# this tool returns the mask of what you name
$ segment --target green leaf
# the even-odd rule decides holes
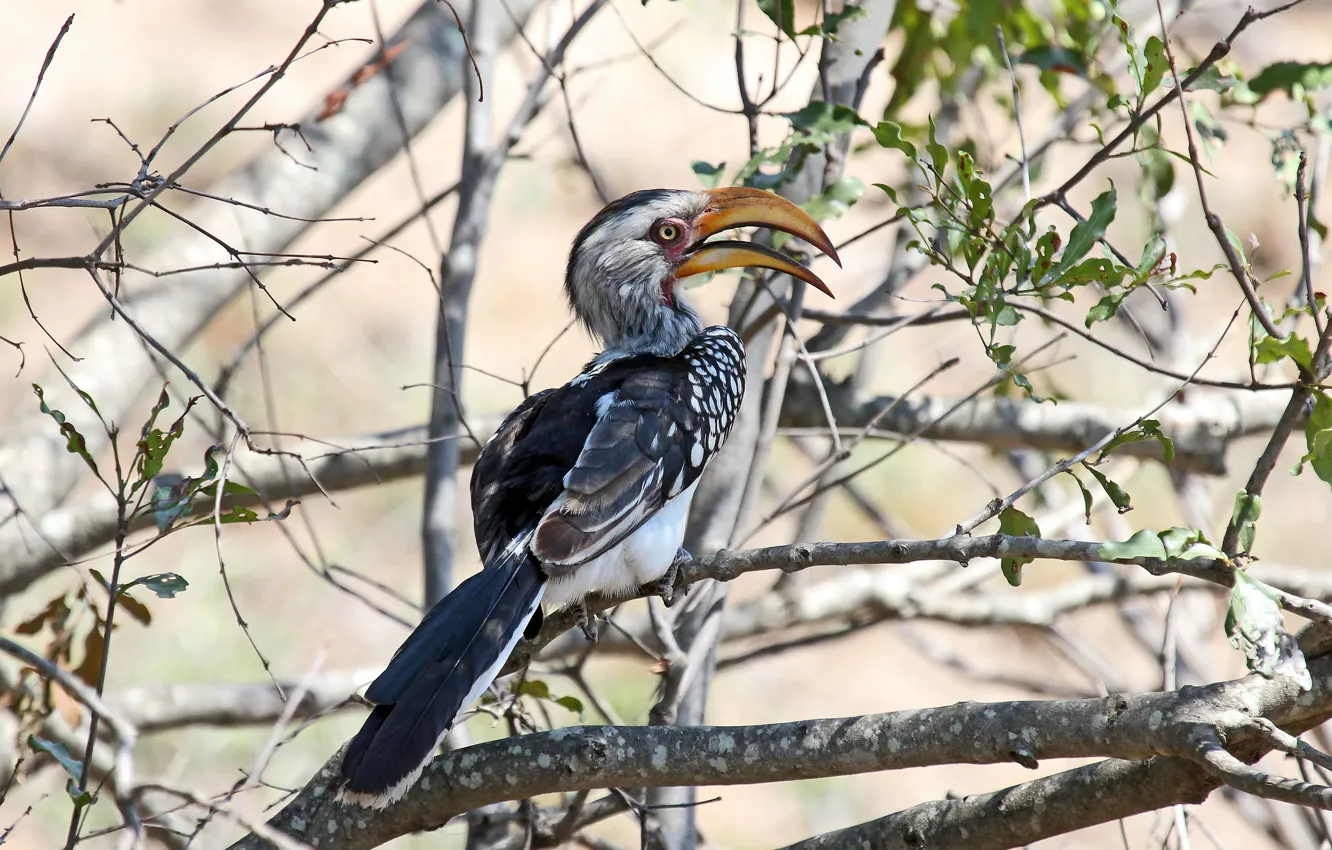
[[[1158,270],[1168,253],[1168,247],[1164,239],[1159,235],[1154,235],[1144,246],[1138,266],[1134,269],[1136,281],[1144,281],[1158,273]]]
[[[145,436],[152,430],[158,416],[163,411],[170,405],[170,398],[167,389],[167,384],[164,384],[160,393],[157,401],[152,408],[148,419],[141,430],[141,434]]]
[[[1188,91],[1195,91],[1206,90],[1218,92],[1225,92],[1237,86],[1240,82],[1234,77],[1227,74],[1214,64],[1210,66],[1195,80],[1188,87]],[[1181,81],[1190,75],[1195,69],[1191,69],[1180,76]]]
[[[1043,71],[1050,71],[1075,75],[1086,78],[1088,74],[1084,60],[1079,54],[1067,48],[1051,44],[1047,44],[1034,47],[1026,51],[1016,59],[1016,63],[1032,65]]]
[[[72,777],[76,780],[80,780],[82,773],[82,762],[70,755],[64,745],[58,742],[51,741],[34,734],[30,734],[27,742],[29,747],[35,752],[49,755]]]
[[[1161,429],[1159,421],[1154,419],[1144,419],[1139,422],[1138,427],[1144,435],[1157,440],[1161,447],[1164,461],[1168,463],[1174,461],[1175,453],[1173,442]]]
[[[1174,450],[1173,441],[1161,431],[1160,421],[1152,419],[1143,419],[1130,429],[1112,439],[1101,451],[1096,463],[1100,463],[1113,451],[1124,444],[1144,442],[1153,438],[1160,443],[1164,461],[1171,462],[1174,458]]]
[[[261,518],[258,513],[248,507],[237,505],[220,514],[218,518],[222,524],[231,524],[240,523],[249,524],[258,522],[277,521],[285,520],[289,516],[292,509],[300,502],[296,500],[288,500],[284,508],[279,513],[271,513]],[[211,521],[211,517],[200,520],[200,524],[206,524]]]
[[[205,450],[204,460],[205,462],[205,470],[203,475],[198,479],[200,490],[215,480],[219,474],[221,466],[217,460],[217,455],[225,451],[223,445],[212,445]]]
[[[1112,182],[1108,191],[1100,195],[1093,201],[1091,214],[1075,226],[1059,261],[1037,284],[1041,286],[1051,280],[1057,279],[1078,264],[1104,235],[1108,226],[1114,219],[1116,212],[1117,194]]]
[[[1119,287],[1130,270],[1110,260],[1101,258],[1089,258],[1068,269],[1052,281],[1048,285],[1068,288],[1096,283],[1102,284],[1104,288],[1114,291]]]
[[[189,399],[182,413],[172,424],[166,432],[152,427],[160,410],[165,408],[166,393],[165,388],[159,401],[159,406],[155,406],[138,443],[138,453],[137,466],[138,479],[132,489],[136,490],[150,482],[160,474],[172,445],[183,433],[187,416],[200,397],[196,396]]]
[[[1270,679],[1281,674],[1291,676],[1307,691],[1313,686],[1304,658],[1295,640],[1285,631],[1278,596],[1272,588],[1248,575],[1244,570],[1234,570],[1235,579],[1225,623],[1225,629],[1232,645],[1243,651],[1249,669]]]
[[[969,208],[968,221],[973,232],[981,233],[993,217],[992,187],[980,175],[970,154],[965,151],[960,151],[957,158],[958,178],[965,191]],[[937,146],[947,164],[947,156],[941,145]],[[974,256],[969,262],[975,263]],[[932,157],[936,153],[931,151]]]
[[[794,27],[794,8],[797,0],[756,0],[760,9],[789,39],[794,39],[796,34]]]
[[[1158,534],[1169,558],[1183,560],[1205,559],[1216,560],[1227,560],[1224,553],[1209,543],[1200,530],[1177,527],[1173,527]]]
[[[1219,263],[1208,269],[1200,269],[1178,277],[1173,278],[1167,285],[1175,284],[1184,281],[1198,279],[1205,280],[1210,279],[1212,275],[1219,271],[1229,269],[1228,265],[1223,263]],[[1193,287],[1186,287],[1192,289]]]
[[[1109,478],[1094,467],[1083,462],[1083,466],[1097,481],[1110,498],[1119,513],[1123,514],[1132,510],[1132,506],[1130,496],[1120,485]]]
[[[144,509],[152,512],[159,532],[166,532],[181,517],[188,511],[191,503],[190,487],[195,483],[193,478],[183,477],[170,484],[163,483],[156,486]]]
[[[1310,463],[1316,475],[1328,484],[1332,484],[1332,399],[1325,391],[1317,390],[1313,392],[1314,404],[1305,425],[1305,433],[1308,452],[1300,461],[1293,474],[1299,474],[1306,462]]]
[[[1164,545],[1155,532],[1145,529],[1135,533],[1128,540],[1120,542],[1113,541],[1102,543],[1100,547],[1100,555],[1107,560],[1130,560],[1140,558],[1152,558],[1163,559],[1167,556]]]
[[[1304,63],[1289,61],[1273,63],[1247,82],[1247,88],[1261,99],[1277,91],[1283,92],[1293,99],[1301,99],[1308,92],[1332,86],[1332,62],[1324,63]]]
[[[223,496],[256,496],[259,494],[253,488],[228,478],[223,485]],[[208,490],[212,489],[219,483],[215,480],[210,481],[205,481],[199,485],[195,494],[197,496]],[[207,498],[214,498],[213,494],[209,494]]]
[[[584,710],[582,702],[575,697],[569,696],[554,698],[547,683],[542,680],[529,680],[522,683],[517,692],[521,696],[529,696],[539,699],[552,702],[573,712],[581,714]]]
[[[521,696],[525,695],[547,700],[551,699],[551,693],[548,685],[545,681],[533,679],[522,682],[516,694]]]
[[[1261,497],[1241,489],[1236,496],[1232,516],[1232,523],[1239,531],[1239,540],[1245,554],[1250,552],[1253,546],[1256,529],[1256,523],[1261,514]]]
[[[1128,295],[1128,290],[1121,290],[1115,292],[1111,292],[1104,296],[1088,311],[1085,321],[1085,327],[1090,328],[1094,323],[1107,321],[1115,316],[1123,300]]]
[[[1038,280],[1045,278],[1054,267],[1055,256],[1062,244],[1062,237],[1055,228],[1051,227],[1036,241],[1036,255],[1032,267],[1032,277]]]
[[[1107,542],[1100,544],[1100,557],[1112,561],[1131,560],[1140,558],[1190,560],[1204,559],[1213,560],[1226,560],[1222,552],[1211,545],[1198,530],[1175,527],[1158,533],[1150,530],[1138,531],[1127,540],[1120,542]]]
[[[141,577],[123,585],[121,589],[122,593],[132,587],[142,585],[154,593],[160,598],[173,598],[188,588],[188,582],[182,577],[175,573],[169,572]]]
[[[1020,536],[1041,537],[1041,533],[1035,520],[1023,512],[1011,506],[1002,511],[999,516],[1001,535]],[[1001,568],[1004,576],[1010,585],[1016,587],[1021,584],[1021,567],[1034,559],[1027,557],[1008,557],[1001,559]]]
[[[48,416],[57,423],[60,431],[66,440],[66,450],[70,453],[79,456],[91,470],[98,479],[106,483],[99,471],[95,461],[88,450],[85,438],[73,424],[69,422],[61,411],[48,406],[44,397],[44,390],[35,382],[32,387],[39,400],[40,411]]]
[[[883,191],[894,204],[898,202],[896,189],[884,183],[874,183],[873,185]]]
[[[1160,38],[1154,35],[1147,40],[1143,51],[1146,62],[1143,78],[1143,87],[1141,93],[1144,97],[1152,93],[1160,84],[1169,66],[1164,44]]]
[[[1287,338],[1279,339],[1267,336],[1258,341],[1255,346],[1256,362],[1260,364],[1274,363],[1284,358],[1290,359],[1307,372],[1312,372],[1313,355],[1308,341],[1296,333],[1292,333]]]
[[[78,808],[85,807],[95,802],[97,798],[95,794],[85,790],[81,791],[76,784],[74,779],[67,779],[66,792]]]
[[[930,116],[928,124],[929,128],[926,149],[929,155],[936,174],[942,177],[946,171],[948,160],[947,149],[936,141],[936,127],[934,119]]]
[[[714,166],[702,161],[694,161],[691,165],[692,169],[705,189],[712,189],[717,187],[722,179],[725,162]]]
[[[793,129],[801,132],[803,141],[822,146],[841,134],[849,132],[858,126],[869,126],[852,107],[819,101],[812,101],[799,111],[783,114],[791,123]]]
[[[1086,523],[1090,526],[1091,520],[1091,512],[1094,500],[1091,492],[1076,474],[1070,469],[1064,470],[1076,483],[1081,493],[1084,504],[1084,510]]]
[[[819,24],[812,25],[798,32],[797,35],[814,36],[829,38],[834,38],[840,26],[847,21],[868,17],[870,12],[862,7],[848,4],[840,11],[827,14],[823,21]]]
[[[838,218],[846,213],[863,195],[866,189],[865,184],[859,178],[852,176],[845,176],[836,180],[823,192],[800,206],[812,217],[818,221]]]
[[[915,163],[917,159],[917,150],[912,143],[902,137],[902,128],[899,124],[889,121],[883,121],[873,128],[873,134],[881,147],[900,150]]]

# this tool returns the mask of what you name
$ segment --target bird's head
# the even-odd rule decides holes
[[[803,210],[780,196],[757,189],[738,187],[703,191],[657,189],[634,192],[610,203],[581,229],[574,242],[566,275],[566,292],[576,316],[610,350],[676,355],[702,328],[697,313],[682,299],[678,282],[689,276],[730,268],[757,267],[780,271],[805,281],[831,296],[830,289],[811,271],[787,255],[749,241],[704,241],[723,230],[754,225],[782,231],[807,241],[841,264],[826,233]]]

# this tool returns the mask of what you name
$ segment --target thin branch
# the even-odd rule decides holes
[[[998,398],[981,398],[963,405],[954,415],[940,422],[941,414],[959,404],[956,398],[923,395],[883,416],[884,430],[907,435],[926,427],[921,436],[932,440],[977,442],[1000,449],[1021,446],[1050,451],[1076,451],[1135,415],[1127,411],[1076,402],[1062,402],[1057,406]],[[283,455],[249,454],[240,461],[250,476],[249,485],[278,503],[285,499],[340,491],[423,474],[427,441],[423,426],[376,434],[294,445]],[[0,527],[0,593],[13,593],[60,565],[66,564],[109,542],[115,534],[115,509],[108,499],[94,496],[37,514],[32,511]],[[1174,440],[1176,454],[1174,467],[1213,473],[1224,472],[1227,448],[1234,440],[1273,429],[1287,405],[1244,395],[1219,405],[1170,406],[1158,413],[1164,431]],[[892,403],[892,397],[851,398],[842,387],[831,387],[830,397],[841,427],[862,427]],[[823,427],[821,406],[812,391],[792,385],[781,422],[785,428]],[[1159,445],[1152,441],[1122,446],[1117,452],[1130,456],[1159,457]],[[475,422],[478,439],[487,439],[498,420]],[[223,504],[259,504],[252,497],[228,496]],[[135,528],[152,527],[152,517],[135,520]],[[41,546],[28,538],[28,531],[35,529]],[[462,463],[471,463],[471,448],[465,450]]]
[[[1273,775],[1246,764],[1232,754],[1224,747],[1215,731],[1203,728],[1196,733],[1196,758],[1206,771],[1214,777],[1237,789],[1257,796],[1303,806],[1332,810],[1332,788]]]
[[[1275,426],[1267,444],[1255,465],[1245,486],[1245,492],[1251,496],[1260,496],[1282,450],[1296,425],[1306,414],[1305,408],[1312,394],[1312,384],[1319,378],[1301,366],[1301,383],[1292,393],[1286,406]],[[1332,348],[1332,321],[1328,321],[1317,343],[1312,361],[1313,367],[1318,370]],[[1239,540],[1239,528],[1233,515],[1226,530],[1222,544],[1222,550],[1232,555],[1236,553]]]
[[[1311,195],[1306,189],[1306,170],[1308,163],[1308,152],[1302,150],[1299,155],[1299,163],[1297,171],[1295,197],[1297,208],[1298,228],[1301,262],[1301,281],[1305,294],[1306,304],[1314,322],[1316,335],[1321,338],[1324,331],[1324,319],[1320,312],[1313,286],[1312,273],[1312,260],[1309,241],[1309,218],[1313,212]]]
[[[64,22],[54,39],[48,48],[28,100],[13,130],[0,150],[0,163],[2,163],[24,124],[37,97],[46,73],[53,61],[60,44],[72,25],[75,14],[71,14]]]
[[[74,698],[107,721],[118,741],[131,746],[139,734],[134,725],[125,718],[120,711],[108,705],[104,699],[91,688],[71,674],[40,655],[5,636],[0,635],[0,650],[35,669],[43,676],[56,682]]]

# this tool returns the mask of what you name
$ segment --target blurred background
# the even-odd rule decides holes
[[[535,389],[564,383],[594,351],[590,339],[570,322],[560,285],[571,237],[600,207],[589,168],[611,198],[645,187],[698,187],[691,162],[726,163],[728,176],[749,156],[744,118],[707,107],[736,107],[733,3],[616,0],[591,23],[569,51],[568,113],[559,93],[526,130],[499,179],[471,305],[464,360],[463,404],[469,417],[493,420],[519,403],[524,379]],[[139,160],[108,123],[145,149],[192,107],[280,61],[310,21],[313,4],[174,0],[28,3],[0,0],[0,134],[21,116],[50,41],[70,12],[76,17],[20,133],[0,167],[4,199],[45,197],[134,177]],[[354,264],[270,331],[233,380],[229,402],[254,427],[330,440],[421,425],[429,414],[439,240],[447,244],[453,201],[447,201],[362,263]],[[321,577],[311,565],[338,564],[416,602],[421,599],[421,478],[411,477],[306,499],[287,522],[228,527],[220,542],[237,607],[276,678],[377,669],[408,629]],[[1040,697],[1023,680],[1094,695],[1097,685],[1034,630],[884,622],[838,639],[722,667],[710,696],[708,722],[738,724],[853,715],[950,703]],[[115,634],[106,690],[173,683],[265,683],[268,676],[227,601],[212,532],[205,527],[167,537],[130,563],[134,575],[175,571],[190,583],[176,599],[145,597],[152,625],[122,619]],[[1018,766],[953,766],[765,786],[700,789],[699,827],[713,847],[768,848],[946,796],[993,790],[1037,775]],[[985,445],[918,440],[864,476],[860,485],[904,536],[936,537],[1025,481],[1005,454]],[[1294,199],[1273,177],[1268,128],[1299,121],[1303,105],[1276,97],[1244,122],[1225,120],[1226,142],[1208,151],[1210,204],[1250,249],[1259,277],[1300,265]],[[42,269],[0,280],[0,336],[24,343],[24,370],[12,348],[0,346],[0,424],[37,406],[30,385],[66,359],[32,319],[78,356],[77,331],[108,308],[82,270]],[[464,103],[456,98],[412,144],[416,176],[402,155],[347,197],[330,215],[355,219],[312,226],[290,250],[345,257],[413,209],[459,177]],[[962,360],[923,391],[951,399],[971,392],[995,373],[972,327],[958,322],[906,329],[873,346],[866,391],[901,394],[950,356]],[[1289,443],[1267,490],[1255,553],[1268,562],[1325,570],[1332,497],[1315,475],[1286,475],[1304,450],[1299,434]],[[1121,409],[1125,424],[1158,404],[1177,385],[1071,336],[1045,352],[1056,364],[1031,375],[1038,393]],[[144,736],[136,771],[214,794],[242,778],[271,729],[194,726]],[[1062,618],[1058,629],[1125,690],[1161,688],[1159,660],[1134,638],[1118,608],[1099,605]],[[1332,55],[1332,4],[1316,0],[1244,32],[1230,58],[1251,73],[1278,60],[1327,61]],[[296,63],[246,123],[298,121],[373,56],[373,45],[347,41]],[[1125,460],[1119,468],[1136,510],[1075,523],[1066,536],[1121,540],[1137,528],[1193,525],[1160,464]],[[57,846],[69,823],[63,773],[50,767],[32,774],[0,807],[4,843],[23,849]],[[14,214],[11,227],[24,256],[81,255],[110,227],[106,212],[59,209]],[[277,788],[298,788],[362,722],[360,707],[317,720],[277,751],[264,777]],[[1198,364],[1241,302],[1233,279],[1221,272],[1178,299],[1186,372]],[[210,379],[273,309],[263,294],[242,294],[178,355]],[[610,653],[589,663],[589,678],[621,721],[644,724],[658,680],[645,657]],[[843,251],[843,270],[820,258],[813,266],[837,292],[836,310],[878,284],[892,252],[894,228],[883,228]],[[1181,169],[1168,202],[1171,245],[1184,269],[1208,268],[1223,259],[1203,221],[1189,176]],[[1231,444],[1224,475],[1202,479],[1203,530],[1218,540],[1265,435]],[[976,153],[983,171],[1001,171],[1018,152],[1015,129],[991,96],[963,106],[958,131],[988,142]],[[1123,201],[1110,238],[1140,246],[1149,224],[1131,202],[1139,171],[1131,160],[1113,160],[1078,187],[1072,200],[1081,210],[1114,179]],[[320,28],[324,37],[370,39],[396,30],[417,5],[411,0],[376,0],[337,7]],[[1210,680],[1243,674],[1244,662],[1222,635],[1223,596],[1192,606],[1187,628]],[[1196,62],[1241,16],[1245,3],[1200,0],[1171,25],[1176,50]],[[1232,848],[1283,847],[1273,826],[1217,793],[1199,815]],[[498,133],[521,100],[537,62],[531,47],[513,40],[498,57],[491,99]],[[268,132],[228,136],[190,171],[185,184],[202,190],[274,141]],[[902,157],[858,130],[846,172],[869,184],[909,182]],[[180,126],[161,154],[172,165],[197,148],[241,102],[239,92],[206,107]],[[79,581],[63,568],[4,601],[3,628],[25,621]],[[882,539],[885,532],[839,494],[810,536],[826,540]],[[1095,149],[1091,129],[1079,124],[1075,142],[1057,146],[1037,175],[1036,191],[1056,185]],[[873,187],[846,215],[825,225],[837,243],[890,216],[896,207]],[[983,586],[995,594],[1035,593],[1084,574],[1079,564],[1036,562],[1019,590],[992,573]],[[794,111],[807,103],[817,69],[788,50],[774,64],[793,79],[769,108]],[[776,445],[767,497],[772,504],[814,466],[785,438]],[[927,267],[898,292],[894,308],[905,315],[937,302],[944,273]],[[568,26],[574,4],[553,2],[530,17],[526,37],[543,49]],[[724,275],[688,293],[709,322],[723,322],[737,281]],[[1248,374],[1243,330],[1229,335],[1204,375],[1244,381]],[[1021,66],[1028,136],[1043,132],[1057,109],[1039,93],[1033,68]],[[263,279],[273,299],[284,304],[323,269],[273,268]],[[127,252],[169,239],[182,223],[150,214],[127,233]],[[1110,824],[1039,845],[1072,848],[1124,847],[1119,825]],[[1151,813],[1125,822],[1130,847],[1160,846],[1170,817]],[[208,435],[190,426],[167,468],[197,474]],[[871,75],[861,114],[874,124],[894,88],[884,65]],[[459,500],[458,578],[478,569],[466,504]],[[419,615],[413,605],[357,580],[355,590],[410,623]],[[454,823],[439,832],[397,840],[391,847],[462,846],[462,827]],[[771,39],[749,40],[750,67],[770,81],[775,58]],[[1121,322],[1096,326],[1101,338],[1142,355],[1142,342]],[[744,602],[770,589],[775,576],[757,573],[737,581],[732,598]],[[766,527],[746,545],[789,542],[797,525],[784,519]],[[634,841],[637,826],[626,815],[594,830],[613,841]],[[1019,351],[1032,351],[1059,330],[1024,322]],[[280,791],[247,790],[238,801],[257,817]],[[777,144],[788,129],[782,117],[760,117],[762,143]],[[468,722],[474,740],[506,733],[484,715]],[[267,227],[263,214],[235,209],[240,234]],[[1184,148],[1178,111],[1163,114],[1166,141]],[[1164,593],[1140,605],[1157,630],[1167,601]],[[1147,323],[1164,320],[1151,300],[1131,301]],[[921,123],[939,104],[922,96],[908,110]],[[137,414],[119,425],[132,436],[152,405],[146,395]],[[1149,4],[1122,4],[1126,18],[1152,21]],[[855,371],[854,355],[825,364],[837,378]],[[1263,292],[1283,304],[1298,274]],[[1084,297],[1063,312],[1078,324],[1092,302]],[[222,822],[206,833],[211,843],[238,832]],[[113,825],[115,813],[103,805],[90,824]],[[1190,402],[1222,397],[1222,392],[1193,388]],[[281,142],[300,161],[303,146],[287,133]],[[79,568],[110,569],[102,551]],[[1010,216],[1023,201],[1011,193],[999,205]],[[967,658],[965,665],[940,662],[939,652]],[[813,4],[801,3],[797,20],[813,19]],[[1040,773],[1066,770],[1069,763],[1042,763]],[[864,445],[856,458],[876,457],[881,447]],[[570,113],[586,164],[571,143]],[[1326,192],[1316,213],[1332,221]],[[750,26],[770,25],[753,6]],[[551,678],[557,696],[573,687]],[[902,44],[885,43],[889,63]],[[945,2],[931,14],[958,14]]]

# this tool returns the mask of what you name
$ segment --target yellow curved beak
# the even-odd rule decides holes
[[[708,237],[727,229],[750,226],[766,227],[784,232],[802,239],[819,249],[840,266],[840,260],[829,237],[810,216],[793,203],[772,193],[744,186],[707,191],[711,200],[706,210],[695,222],[695,244],[675,272],[676,279],[730,268],[751,267],[765,268],[788,274],[812,285],[830,297],[834,297],[827,285],[814,273],[785,254],[751,242],[732,241],[704,242]]]

